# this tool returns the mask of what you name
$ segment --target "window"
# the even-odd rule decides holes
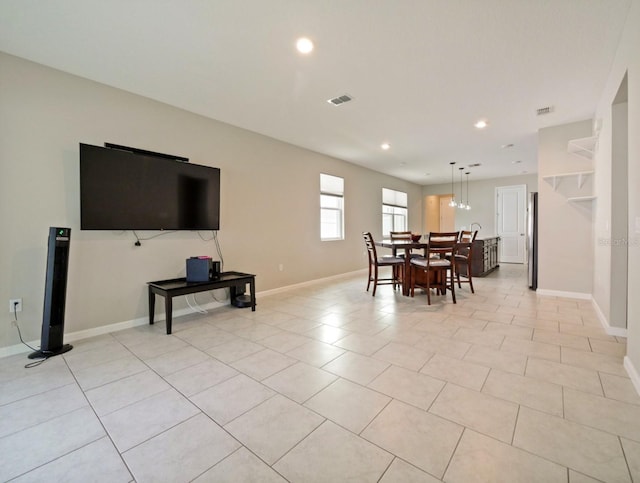
[[[382,190],[382,233],[383,237],[388,237],[391,231],[407,231],[407,219],[408,215],[407,204],[407,193],[384,188]]]
[[[320,208],[321,240],[340,240],[344,239],[344,179],[340,177],[324,174],[320,174]]]

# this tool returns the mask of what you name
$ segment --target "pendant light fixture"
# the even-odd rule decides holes
[[[462,178],[464,167],[460,167],[459,169],[460,175],[460,200],[457,206],[461,209],[464,209],[466,205],[465,206],[463,195],[463,178]]]
[[[450,162],[451,168],[451,199],[449,203],[450,208],[451,207],[456,207],[457,204],[455,200],[454,179],[454,168],[455,162]]]
[[[465,172],[466,176],[466,204],[465,208],[466,210],[470,210],[471,208],[469,198],[469,176],[470,172],[466,171],[468,172]]]

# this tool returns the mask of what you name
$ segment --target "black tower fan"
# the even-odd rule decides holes
[[[45,286],[43,318],[40,350],[32,353],[28,356],[30,359],[45,358],[64,353],[72,349],[71,345],[63,343],[65,306],[69,252],[70,236],[71,228],[50,227],[49,231],[47,263]]]

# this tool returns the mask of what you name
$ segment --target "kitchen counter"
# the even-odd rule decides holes
[[[499,267],[499,262],[498,249],[500,236],[483,236],[478,238],[473,242],[472,249],[472,255],[471,272],[472,276],[482,277],[487,275],[495,270]]]

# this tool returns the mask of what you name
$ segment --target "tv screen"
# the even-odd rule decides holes
[[[86,230],[219,230],[220,172],[218,168],[198,165],[173,159],[169,156],[138,150],[129,151],[122,149],[95,146],[80,143],[80,195],[81,229]]]

